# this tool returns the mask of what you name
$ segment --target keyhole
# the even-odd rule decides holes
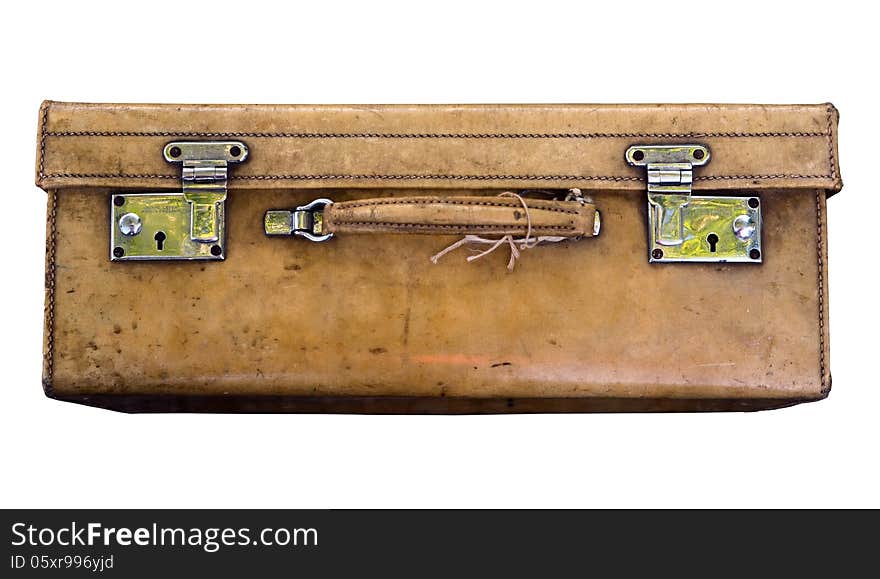
[[[158,252],[164,250],[164,243],[166,238],[166,234],[162,231],[158,231],[155,235],[154,238],[156,242]]]
[[[719,240],[718,236],[714,233],[710,233],[706,239],[709,244],[710,248],[710,252],[716,252],[716,247]]]

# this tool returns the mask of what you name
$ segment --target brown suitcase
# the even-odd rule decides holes
[[[45,102],[40,111],[36,183],[48,192],[44,389],[49,397],[128,411],[217,411],[443,413],[745,410],[772,408],[824,398],[830,391],[825,198],[842,187],[837,158],[837,111],[830,105],[450,105],[411,106],[125,105]]]

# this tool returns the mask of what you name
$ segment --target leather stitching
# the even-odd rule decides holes
[[[812,175],[790,174],[773,174],[771,175],[706,175],[693,177],[695,181],[728,180],[769,179],[823,179],[832,178],[832,175]]]
[[[671,133],[481,133],[390,133],[372,132],[350,133],[292,132],[258,132],[236,131],[206,132],[190,131],[52,131],[46,134],[52,137],[189,137],[212,138],[237,138],[241,137],[260,138],[337,139],[351,138],[426,139],[590,139],[637,138],[778,138],[785,137],[798,138],[825,137],[830,135],[824,132],[695,132]]]
[[[46,349],[44,353],[44,364],[43,387],[47,393],[51,393],[54,370],[55,322],[56,265],[57,231],[56,227],[57,215],[57,195],[55,191],[49,191],[48,215],[49,231],[46,248],[46,258],[45,289],[47,293],[46,299],[45,312]]]
[[[825,331],[825,309],[824,258],[822,204],[823,190],[817,190],[816,195],[817,235],[817,273],[818,307],[819,359],[820,386],[823,393],[827,393],[828,389],[826,374],[827,369]],[[836,162],[834,148],[833,128],[834,124],[834,109],[830,104],[827,108],[827,129],[829,173],[832,179],[837,180]]]
[[[152,174],[98,174],[76,173],[50,173],[42,176],[46,178],[75,178],[79,179],[94,178],[115,178],[138,179],[181,179],[180,175]]]
[[[350,209],[376,206],[405,205],[445,204],[450,205],[516,208],[522,207],[519,203],[507,203],[503,201],[464,200],[444,199],[390,199],[385,200],[366,202],[343,202],[338,204],[336,211]],[[555,212],[576,215],[580,214],[578,209],[569,209],[558,207],[541,207],[529,205],[529,210],[533,211],[537,210]]]
[[[41,108],[41,119],[39,153],[38,174],[41,181],[44,177],[44,162],[46,146],[46,141],[48,133],[47,128],[47,124],[49,104],[48,102],[44,102]]]
[[[561,175],[389,175],[385,174],[373,175],[364,174],[330,175],[281,174],[277,175],[246,175],[230,176],[229,181],[295,180],[299,181],[322,180],[433,180],[478,181],[506,180],[513,181],[585,181],[644,182],[646,178],[634,176],[597,176]],[[42,176],[46,178],[91,179],[180,179],[180,175],[152,174],[131,174],[77,173],[53,173]],[[776,174],[772,175],[706,175],[693,177],[695,181],[730,180],[750,180],[761,179],[765,180],[786,179],[823,179],[836,178],[833,174],[802,175],[797,174]]]
[[[823,255],[824,251],[822,231],[822,215],[821,206],[823,191],[817,189],[816,196],[817,236],[817,266],[818,310],[819,349],[819,359],[820,384],[823,392],[827,392],[826,373],[825,340],[825,323],[824,278],[824,264]]]
[[[827,112],[827,133],[828,149],[829,171],[832,179],[837,179],[836,170],[836,162],[834,152],[833,125],[833,108],[828,105]]]

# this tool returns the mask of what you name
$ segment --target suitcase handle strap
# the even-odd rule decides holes
[[[445,254],[461,246],[484,246],[485,250],[467,259],[473,261],[505,245],[510,246],[511,258],[508,266],[510,270],[522,251],[543,243],[550,243],[596,236],[600,229],[600,216],[595,206],[575,188],[563,199],[526,199],[518,193],[506,192],[494,197],[478,196],[423,196],[393,197],[348,201],[335,203],[328,199],[319,199],[290,211],[270,211],[265,214],[264,227],[267,235],[298,235],[314,241],[325,241],[336,235],[376,233],[400,233],[430,235],[460,235],[465,236],[431,258],[435,263]]]

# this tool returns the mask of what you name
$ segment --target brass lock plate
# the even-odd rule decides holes
[[[217,240],[212,243],[195,242],[191,236],[191,204],[182,193],[141,193],[135,194],[112,194],[111,199],[111,238],[110,261],[163,260],[223,260],[225,256],[225,203],[217,203]]]
[[[754,197],[694,196],[689,197],[685,206],[681,208],[682,241],[677,244],[664,244],[662,238],[658,233],[659,224],[664,210],[649,200],[648,206],[649,216],[650,258],[650,262],[740,262],[759,263],[763,260],[760,235],[762,224],[760,198]]]

